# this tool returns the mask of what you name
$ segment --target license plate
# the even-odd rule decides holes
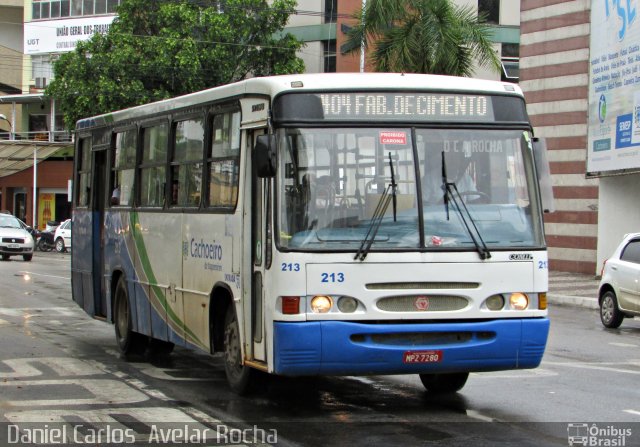
[[[437,363],[442,361],[443,355],[442,350],[430,350],[428,351],[408,351],[404,352],[403,361],[405,363],[411,364],[416,363]]]
[[[19,248],[19,245],[17,244],[8,244],[8,248]]]

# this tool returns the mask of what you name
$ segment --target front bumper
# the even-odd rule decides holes
[[[274,333],[274,373],[284,375],[360,375],[467,372],[535,368],[540,364],[545,349],[550,323],[548,318],[527,318],[484,321],[372,324],[335,321],[303,322],[275,322]],[[436,350],[443,352],[441,361],[434,363],[403,363],[405,351]]]

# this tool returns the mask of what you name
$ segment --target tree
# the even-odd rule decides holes
[[[498,73],[501,69],[500,61],[490,42],[490,28],[471,6],[461,7],[452,4],[451,0],[368,0],[364,9],[357,12],[353,18],[358,22],[348,33],[348,39],[343,49],[350,54],[359,51],[364,38],[365,49],[373,46],[374,50],[370,57],[374,64],[376,71],[442,74],[461,76],[473,76],[475,60],[479,65],[494,68]]]
[[[124,0],[117,11],[117,16],[106,34],[96,34],[89,40],[79,43],[74,51],[63,54],[54,64],[54,79],[47,88],[46,94],[54,98],[68,129],[74,129],[77,119],[180,95],[244,79],[247,75],[257,76],[303,72],[305,64],[295,54],[303,44],[294,37],[282,31],[295,7],[295,0],[274,0],[270,7],[265,0],[228,0],[224,2],[177,0]]]

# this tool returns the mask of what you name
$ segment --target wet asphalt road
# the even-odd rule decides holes
[[[604,330],[594,310],[558,306],[551,309],[552,326],[548,349],[541,367],[535,370],[472,374],[463,391],[451,396],[429,396],[416,376],[368,377],[275,378],[266,382],[260,391],[251,397],[236,397],[226,386],[221,357],[177,349],[167,361],[150,363],[143,358],[124,359],[117,353],[112,325],[89,318],[72,302],[70,290],[69,254],[37,253],[31,263],[17,259],[0,264],[0,423],[0,445],[7,445],[7,422],[22,427],[30,423],[35,427],[56,422],[100,421],[135,431],[137,445],[147,445],[155,422],[188,423],[219,437],[196,445],[251,444],[255,441],[280,445],[325,446],[516,445],[526,446],[565,445],[576,424],[601,427],[600,438],[620,436],[609,427],[632,430],[624,433],[626,445],[640,445],[640,321],[627,319],[619,330]],[[179,445],[171,440],[165,445]]]

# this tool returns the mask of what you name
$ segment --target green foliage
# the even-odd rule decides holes
[[[490,42],[491,30],[482,17],[478,18],[475,9],[471,7],[458,7],[449,0],[368,0],[363,12],[359,11],[353,16],[357,23],[348,33],[348,39],[344,47],[350,53],[359,51],[364,36],[366,49],[373,46],[373,51],[369,53],[369,58],[373,61],[376,71],[389,72],[426,73],[462,76],[472,76],[475,62],[482,66],[487,66],[499,72],[501,68],[500,61]]]
[[[90,40],[79,43],[74,51],[62,55],[54,64],[55,78],[46,89],[46,94],[56,99],[57,108],[63,113],[66,128],[73,129],[77,119],[180,95],[244,79],[247,75],[258,76],[303,72],[304,64],[295,54],[303,44],[290,34],[279,37],[273,37],[282,31],[296,5],[295,0],[274,0],[270,5],[264,0],[226,0],[219,10],[217,2],[194,2],[186,0],[124,0],[118,10],[118,15],[107,34],[93,36]]]

